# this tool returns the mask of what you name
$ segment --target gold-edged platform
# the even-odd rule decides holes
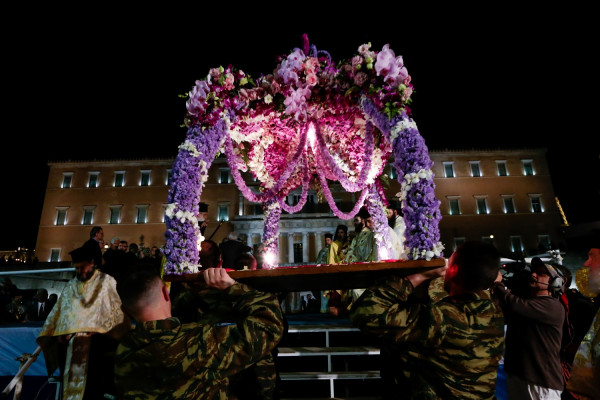
[[[329,265],[309,265],[293,267],[283,267],[272,269],[229,271],[229,275],[236,280],[247,284],[259,290],[274,292],[314,290],[365,288],[373,284],[376,279],[387,275],[396,274],[404,276],[428,269],[432,269],[445,265],[445,258],[439,258],[428,261],[422,260],[413,260],[367,263],[360,263]],[[191,282],[203,279],[201,273],[195,274],[169,275],[165,276],[165,280],[173,282]]]

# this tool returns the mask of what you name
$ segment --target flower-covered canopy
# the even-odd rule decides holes
[[[309,188],[320,191],[335,214],[342,219],[351,219],[364,204],[373,218],[380,259],[387,259],[392,253],[384,207],[385,197],[378,179],[391,155],[401,186],[400,196],[406,225],[405,237],[410,259],[429,259],[440,256],[443,247],[439,241],[439,202],[434,195],[432,164],[424,141],[410,115],[409,106],[413,87],[402,58],[386,45],[378,52],[370,50],[370,44],[363,44],[351,59],[335,64],[328,53],[310,45],[304,34],[304,46],[283,58],[272,73],[255,79],[232,66],[211,69],[206,79],[197,81],[188,97],[186,124],[189,129],[175,162],[167,209],[166,255],[167,259],[166,273],[196,272],[200,266],[198,254],[202,238],[196,217],[203,187],[211,163],[219,153],[224,153],[237,186],[249,201],[263,203],[265,211],[264,241],[267,267],[277,267],[279,217],[282,209],[290,213],[298,212],[304,206]],[[358,201],[350,212],[344,213],[337,208],[328,186],[328,181],[338,181],[346,191],[360,193]],[[300,202],[292,207],[285,203],[286,194],[299,187],[303,188]],[[259,183],[259,191],[254,191],[246,185],[240,172],[250,171]]]

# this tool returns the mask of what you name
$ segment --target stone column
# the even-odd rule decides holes
[[[318,255],[321,250],[323,246],[323,232],[315,232],[314,237],[315,235],[315,246],[316,254],[318,257]]]
[[[309,252],[309,242],[308,237],[309,239],[309,233],[305,231],[302,235],[303,254],[302,259],[303,264],[307,264],[309,261],[309,256],[308,258]]]
[[[294,234],[295,233],[291,232],[289,233],[288,234],[288,262],[290,263],[294,263]]]

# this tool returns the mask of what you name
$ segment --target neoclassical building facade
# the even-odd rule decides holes
[[[442,220],[440,224],[441,239],[446,248],[444,255],[448,256],[454,247],[464,241],[475,239],[488,241],[496,245],[503,254],[516,253],[535,254],[544,248],[561,242],[561,216],[556,203],[544,149],[491,149],[487,150],[431,150],[430,155],[434,163],[436,194],[441,203]],[[68,252],[87,241],[92,226],[103,226],[106,244],[114,237],[147,247],[164,245],[165,224],[164,219],[173,159],[149,159],[143,160],[67,161],[51,162],[36,247],[36,255],[40,261],[69,261]],[[212,165],[201,200],[209,205],[209,222],[204,236],[219,243],[233,230],[250,246],[261,243],[263,227],[262,207],[245,199],[234,183],[225,160],[219,157]],[[320,203],[316,192],[309,192],[308,200],[301,213],[290,215],[283,213],[280,224],[280,265],[312,263],[324,244],[324,233],[333,233],[338,225],[343,224],[353,231],[351,220],[339,220],[330,210],[326,203]],[[331,191],[341,210],[350,210],[358,196],[345,192],[340,185],[331,185]],[[389,165],[384,172],[392,178],[386,192],[391,200],[400,188],[393,170]],[[294,205],[301,195],[297,190],[288,196],[288,203]],[[246,173],[245,178],[249,186],[258,184]]]

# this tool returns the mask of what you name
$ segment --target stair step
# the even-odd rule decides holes
[[[380,349],[375,347],[363,346],[353,346],[351,347],[278,347],[278,356],[282,357],[291,356],[311,356],[334,355],[380,355]]]
[[[307,372],[301,371],[299,372],[281,372],[279,373],[281,380],[319,380],[342,379],[380,379],[380,371],[351,371],[329,372]]]

